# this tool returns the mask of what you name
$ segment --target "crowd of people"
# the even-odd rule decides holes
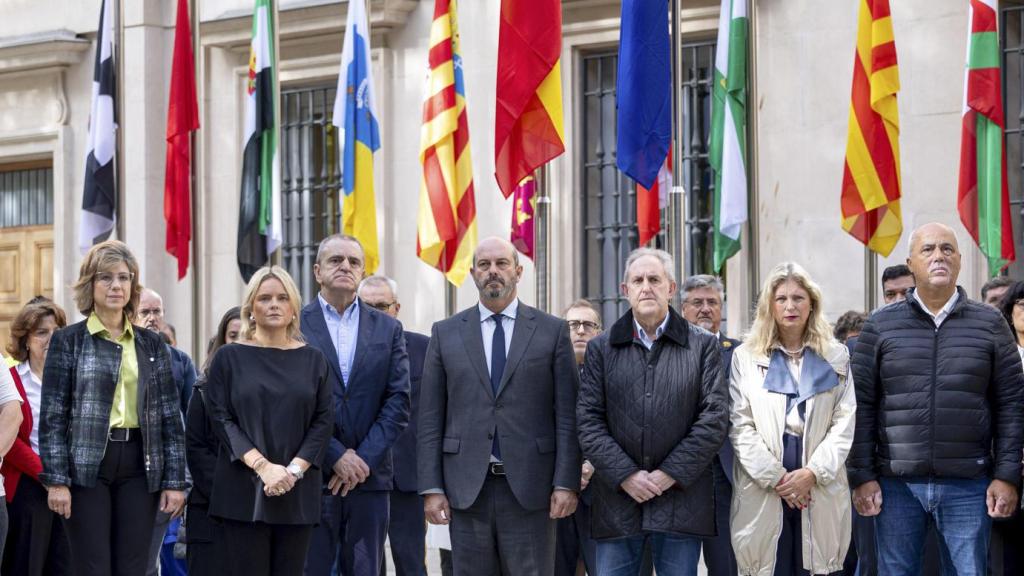
[[[2,573],[140,576],[154,574],[376,576],[386,571],[385,541],[398,575],[424,576],[426,524],[446,527],[451,537],[441,568],[458,576],[695,575],[702,556],[710,576],[875,575],[1021,573],[1024,529],[1019,501],[1024,443],[1024,283],[997,276],[974,302],[957,283],[962,255],[953,229],[933,222],[911,233],[906,265],[887,268],[881,279],[885,305],[869,314],[852,310],[830,325],[820,285],[796,262],[780,263],[767,274],[742,341],[722,333],[723,284],[716,276],[691,276],[678,286],[668,252],[640,247],[628,256],[621,288],[629,309],[606,329],[595,304],[578,299],[559,318],[530,306],[517,296],[522,267],[513,244],[491,237],[476,245],[471,271],[479,303],[434,324],[429,337],[402,330],[397,284],[387,277],[365,275],[363,248],[355,238],[333,234],[320,243],[313,271],[320,291],[305,307],[287,270],[264,266],[249,279],[242,301],[223,315],[200,368],[173,344],[160,295],[142,286],[137,261],[127,246],[115,240],[97,244],[85,257],[72,295],[83,320],[69,325],[65,311],[43,296],[28,302],[11,325],[8,370],[0,370],[0,416]]]

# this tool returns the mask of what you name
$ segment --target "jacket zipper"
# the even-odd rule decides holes
[[[931,436],[930,449],[930,459],[929,464],[931,476],[934,476],[935,468],[935,446],[936,440],[935,436],[936,404],[937,371],[938,353],[938,336],[941,324],[934,328],[933,339],[932,376],[930,390],[930,424],[931,428],[930,432]],[[948,320],[948,317],[944,320]]]

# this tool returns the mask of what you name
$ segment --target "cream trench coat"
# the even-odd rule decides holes
[[[730,515],[731,537],[740,576],[772,576],[776,560],[777,544],[782,529],[783,501],[773,490],[786,472],[782,464],[786,401],[785,395],[768,392],[763,386],[770,360],[767,356],[752,353],[745,344],[736,349],[731,363],[729,439],[734,449],[734,487]],[[802,514],[803,566],[813,574],[826,574],[842,570],[851,537],[851,500],[845,465],[854,434],[856,401],[847,347],[836,342],[824,356],[839,376],[840,384],[807,400],[803,444],[803,461],[818,479],[811,492],[812,503]]]

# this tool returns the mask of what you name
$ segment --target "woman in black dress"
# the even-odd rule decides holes
[[[250,576],[271,575],[291,576],[302,572],[313,526],[320,518],[321,462],[332,424],[332,393],[327,378],[327,363],[319,351],[302,343],[298,315],[301,305],[296,286],[286,270],[276,266],[259,269],[249,282],[241,311],[242,327],[241,341],[219,348],[208,370],[207,395],[215,429],[222,442],[215,467],[208,514],[223,521],[226,554],[234,574]]]

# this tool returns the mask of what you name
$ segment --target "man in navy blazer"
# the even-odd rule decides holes
[[[425,355],[429,340],[426,335],[405,331],[405,342],[408,353],[411,395],[411,414],[408,426],[392,446],[394,487],[390,494],[390,519],[388,527],[388,536],[392,558],[397,576],[426,576],[425,552],[426,524],[422,498],[417,492],[416,449],[416,425],[420,383]],[[359,285],[358,297],[366,305],[397,319],[401,306],[397,296],[397,284],[393,279],[375,274],[363,280]],[[382,566],[382,573],[387,572]]]
[[[357,298],[356,291],[364,273],[365,252],[358,240],[351,236],[331,235],[320,243],[313,272],[321,288],[318,297],[303,309],[300,321],[303,334],[308,344],[321,350],[328,361],[335,399],[335,424],[323,466],[327,479],[323,500],[321,522],[314,530],[305,570],[306,576],[330,576],[338,553],[341,572],[347,576],[379,576],[389,515],[389,492],[393,486],[392,446],[408,424],[410,411],[409,364],[402,327],[395,319],[368,306]]]

